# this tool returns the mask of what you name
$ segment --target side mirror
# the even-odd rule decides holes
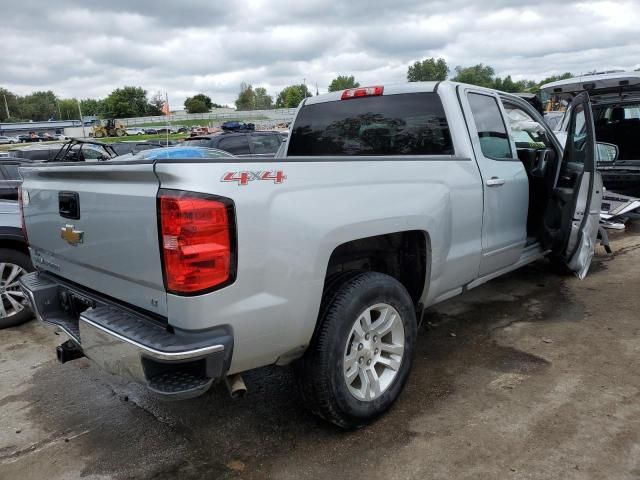
[[[613,162],[617,160],[619,155],[619,150],[618,146],[614,144],[601,142],[597,142],[597,162]]]

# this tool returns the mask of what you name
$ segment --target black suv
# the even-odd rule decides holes
[[[271,131],[249,131],[247,132],[225,132],[209,135],[192,137],[184,141],[181,145],[213,148],[226,151],[236,156],[256,156],[273,157],[282,143],[282,137],[279,132]]]

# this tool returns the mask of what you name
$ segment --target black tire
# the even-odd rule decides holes
[[[6,248],[0,248],[0,263],[9,263],[20,266],[22,268],[27,272],[33,271],[34,269],[29,256],[20,251]],[[33,313],[29,307],[25,307],[22,311],[8,317],[0,317],[0,329],[15,326],[24,323],[33,318]]]
[[[306,354],[294,365],[303,399],[310,410],[324,419],[344,429],[353,429],[366,425],[388,410],[400,394],[411,370],[414,347],[417,334],[417,324],[412,299],[402,284],[392,277],[376,272],[357,272],[332,279],[334,284],[325,289],[316,331]],[[355,320],[368,308],[379,303],[389,304],[399,313],[404,329],[404,351],[399,369],[388,387],[374,400],[364,401],[357,398],[350,392],[343,374],[345,347]]]

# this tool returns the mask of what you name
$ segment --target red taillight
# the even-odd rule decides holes
[[[370,87],[362,87],[351,89],[346,90],[342,92],[341,100],[364,97],[373,96],[379,96],[383,94],[384,86],[372,86]]]
[[[28,244],[28,239],[26,227],[24,214],[23,195],[23,191],[22,186],[18,187],[18,200],[21,222],[21,227],[24,239],[27,244]]]
[[[194,193],[169,190],[160,190],[158,197],[160,232],[160,239],[163,252],[165,284],[168,291],[180,294],[190,294],[199,293],[231,283],[235,276],[235,231],[233,206],[230,200]]]

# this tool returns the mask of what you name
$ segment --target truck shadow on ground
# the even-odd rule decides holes
[[[37,369],[26,392],[3,400],[0,405],[16,401],[27,401],[31,421],[48,434],[42,442],[61,442],[77,456],[86,459],[83,475],[102,474],[118,478],[152,478],[157,479],[222,478],[238,476],[245,478],[264,478],[272,465],[295,455],[310,466],[323,462],[346,466],[345,475],[350,467],[358,468],[351,460],[353,443],[368,442],[371,448],[360,450],[360,460],[374,462],[390,444],[400,446],[409,442],[416,434],[411,426],[412,418],[438,409],[460,386],[457,380],[471,368],[502,374],[535,375],[549,367],[547,359],[500,344],[495,333],[520,322],[580,321],[585,312],[564,286],[566,278],[551,273],[546,262],[539,262],[428,310],[421,324],[413,371],[404,393],[390,412],[368,428],[353,432],[342,432],[314,417],[304,409],[291,369],[270,367],[248,372],[245,378],[250,393],[240,400],[231,400],[223,386],[217,386],[201,398],[175,403],[161,402],[137,385],[124,383],[99,371],[84,359],[63,366],[50,362]],[[4,448],[0,460],[9,456],[19,457],[27,453]],[[377,444],[371,440],[382,435],[386,441]]]

